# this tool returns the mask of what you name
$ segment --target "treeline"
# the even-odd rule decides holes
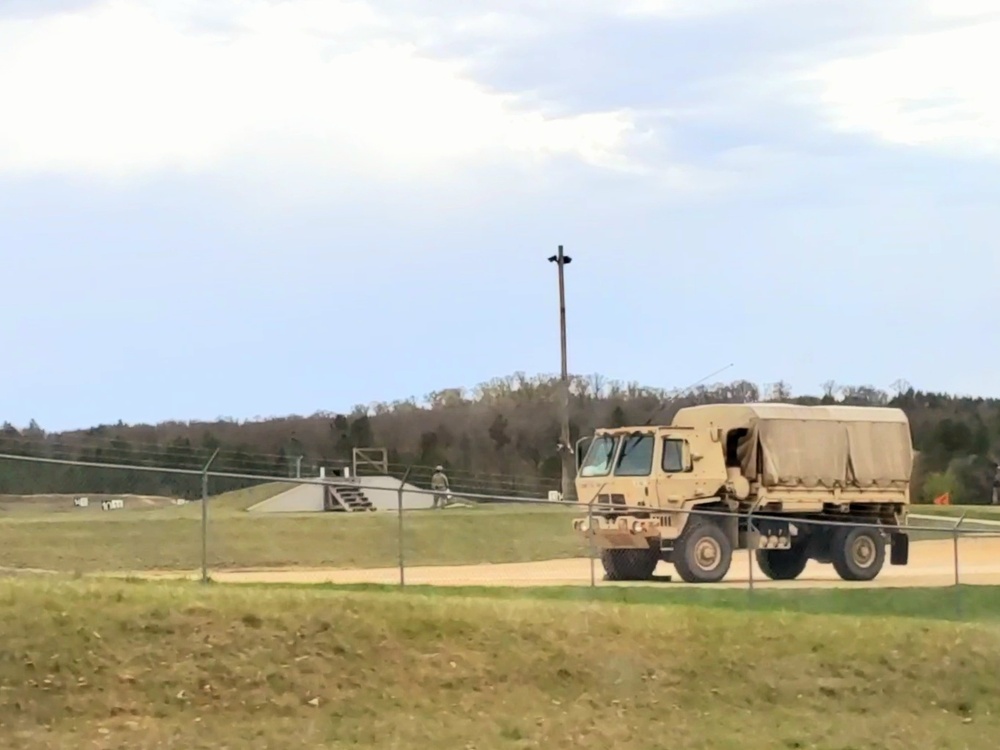
[[[518,373],[470,389],[450,388],[416,399],[356,406],[349,414],[322,412],[311,415],[241,421],[225,418],[212,422],[167,422],[156,425],[104,425],[81,431],[50,434],[34,422],[23,430],[5,423],[0,431],[0,453],[98,464],[97,468],[8,460],[0,462],[0,494],[103,492],[197,497],[201,489],[197,472],[217,449],[213,471],[269,476],[315,476],[323,466],[329,473],[350,465],[354,448],[385,447],[391,475],[401,476],[411,466],[411,481],[425,484],[434,465],[445,465],[456,489],[471,492],[537,495],[559,486],[559,379]],[[571,378],[571,435],[574,441],[599,426],[668,422],[679,408],[692,404],[776,401],[809,404],[889,405],[904,408],[910,419],[918,456],[914,480],[914,500],[927,502],[948,491],[956,503],[989,503],[996,459],[1000,453],[1000,400],[921,392],[901,382],[890,392],[867,386],[841,386],[828,381],[815,396],[795,396],[784,382],[763,388],[746,381],[704,386],[679,392],[614,381],[596,375]],[[212,478],[212,492],[247,485],[248,480]],[[153,467],[194,472],[189,475],[144,470]],[[100,468],[111,464],[137,468]]]

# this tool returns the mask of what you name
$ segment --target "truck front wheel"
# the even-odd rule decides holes
[[[649,580],[652,576],[659,561],[659,554],[655,548],[648,549],[606,549],[601,551],[601,559],[606,575],[606,580],[613,581],[630,581]]]
[[[832,562],[837,573],[844,581],[871,581],[878,575],[884,564],[886,543],[883,534],[877,527],[844,527],[836,529],[833,533],[831,542]]]
[[[808,561],[808,550],[804,544],[798,544],[788,549],[756,550],[756,561],[762,572],[769,578],[773,580],[794,580],[803,572]]]
[[[674,566],[682,580],[691,583],[713,583],[721,581],[729,571],[732,558],[732,546],[729,539],[720,526],[708,519],[695,516],[691,516],[685,529],[675,544],[672,559]]]

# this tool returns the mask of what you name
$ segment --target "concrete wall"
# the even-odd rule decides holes
[[[255,505],[248,509],[251,512],[275,513],[282,512],[323,512],[323,486],[316,484],[302,484]]]
[[[323,512],[323,487],[318,484],[302,484],[251,507],[248,512],[261,513],[284,513]],[[398,490],[400,483],[398,479],[388,476],[364,476],[359,481],[359,486],[377,511],[389,511],[396,510],[398,506]],[[434,496],[417,492],[418,488],[409,484],[404,485],[403,505],[406,510],[431,508]]]
[[[359,479],[361,489],[377,510],[396,510],[398,506],[398,491],[400,484],[400,480],[389,476],[364,476]],[[403,507],[408,510],[431,508],[433,501],[433,495],[414,492],[420,488],[407,483],[403,488]]]

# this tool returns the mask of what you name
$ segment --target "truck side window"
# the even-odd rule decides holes
[[[649,476],[652,472],[653,455],[655,443],[654,435],[632,435],[624,439],[621,451],[615,471],[615,476]]]
[[[726,467],[740,467],[739,452],[739,443],[748,435],[749,431],[746,427],[732,430],[728,433],[726,443]]]
[[[684,440],[671,438],[664,438],[663,445],[662,470],[667,473],[680,473],[689,469],[684,464]]]

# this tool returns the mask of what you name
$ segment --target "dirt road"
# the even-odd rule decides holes
[[[582,558],[524,563],[409,567],[405,568],[405,583],[416,585],[423,584],[447,586],[532,586],[587,585],[591,580],[591,562]],[[810,562],[802,576],[794,582],[772,582],[753,564],[754,586],[811,588],[838,586],[917,587],[953,585],[955,581],[955,550],[952,540],[917,541],[911,545],[909,565],[895,568],[887,563],[879,577],[872,583],[849,583],[841,580],[831,566]],[[399,584],[399,568],[359,569],[282,568],[266,569],[215,570],[210,574],[218,582],[377,584]],[[960,539],[958,550],[961,582],[967,584],[1000,584],[1000,538],[983,537]],[[736,554],[726,580],[717,586],[745,588],[749,581],[750,556],[744,551]],[[592,567],[596,585],[637,585],[605,582],[601,565],[598,560]],[[674,574],[673,567],[662,562],[656,572],[660,581]],[[176,578],[197,575],[167,571],[148,574],[157,578]],[[674,576],[677,585],[685,585]]]

